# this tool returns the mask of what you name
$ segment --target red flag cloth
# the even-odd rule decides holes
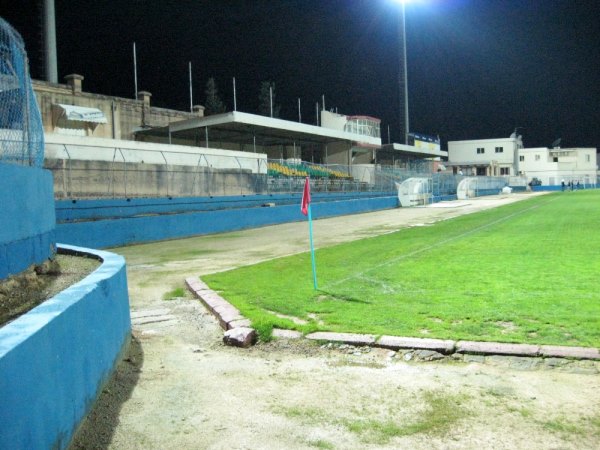
[[[304,216],[308,215],[308,206],[311,202],[309,177],[306,177],[301,204],[301,211]]]

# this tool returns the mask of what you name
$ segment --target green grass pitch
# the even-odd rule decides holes
[[[549,194],[490,210],[440,222],[430,226],[408,228],[394,233],[316,250],[316,260],[319,290],[313,290],[310,256],[308,252],[226,272],[204,276],[203,280],[252,320],[263,338],[268,338],[272,327],[296,329],[306,332],[320,330],[434,338],[600,347],[600,190]],[[306,323],[295,323],[290,317],[302,319]]]

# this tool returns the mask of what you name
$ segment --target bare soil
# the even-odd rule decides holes
[[[96,259],[67,255],[56,255],[55,258],[37,266],[33,266],[21,273],[0,282],[0,326],[11,321],[85,277],[99,266],[100,262]]]
[[[587,449],[598,448],[600,437],[600,382],[597,362],[550,359],[469,356],[465,360],[448,357],[432,362],[420,361],[415,353],[310,343],[305,340],[278,340],[243,350],[222,345],[222,331],[212,316],[191,296],[163,301],[164,294],[182,285],[185,278],[308,250],[307,224],[301,222],[233,233],[121,248],[116,250],[127,258],[133,329],[132,345],[71,445],[71,449],[307,449],[402,448]],[[318,247],[428,223],[522,199],[525,194],[472,200],[445,207],[399,209],[316,221],[313,228]]]

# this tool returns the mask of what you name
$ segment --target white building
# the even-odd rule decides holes
[[[519,150],[519,156],[518,167],[520,172],[527,177],[528,180],[535,178],[539,179],[543,185],[560,185],[563,179],[567,184],[570,181],[574,182],[578,181],[585,185],[592,184],[596,184],[597,174],[597,157],[595,148],[529,148]]]
[[[518,151],[524,147],[520,136],[513,136],[506,138],[476,140],[448,141],[448,166],[453,168],[454,173],[462,173],[466,175],[493,176],[511,176],[518,175],[518,161],[517,159]]]
[[[510,138],[455,141],[448,141],[448,166],[452,167],[454,172],[466,175],[495,176],[525,176],[528,182],[535,178],[541,181],[542,185],[560,185],[563,179],[567,183],[571,181],[587,184],[596,184],[597,176],[597,157],[595,148],[523,148],[522,138],[514,133]]]

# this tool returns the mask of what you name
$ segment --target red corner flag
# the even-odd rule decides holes
[[[301,211],[304,216],[308,215],[308,206],[311,202],[310,189],[309,177],[306,177],[302,198],[301,205]]]

